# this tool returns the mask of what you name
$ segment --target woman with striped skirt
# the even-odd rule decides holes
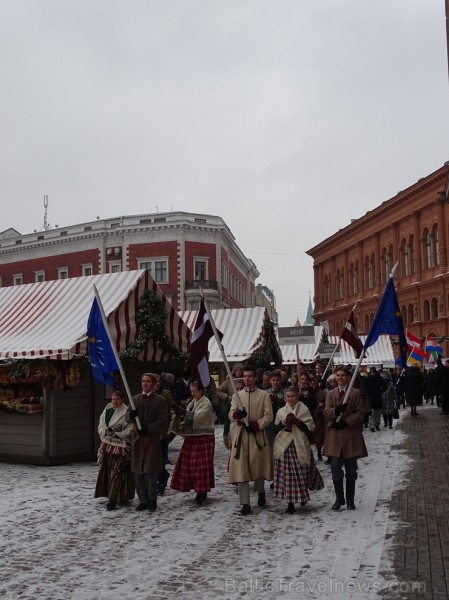
[[[111,403],[108,403],[100,417],[98,431],[101,441],[101,445],[98,452],[98,462],[100,466],[95,491],[95,497],[108,497],[108,502],[106,506],[107,510],[115,510],[117,501],[124,502],[134,499],[135,491],[135,477],[131,471],[130,452],[130,439],[135,425],[126,423],[125,418],[127,407],[123,402],[123,394],[119,391],[115,391],[112,396]]]
[[[276,436],[273,449],[273,455],[275,460],[274,469],[274,496],[288,501],[286,512],[291,514],[295,512],[295,502],[304,507],[309,500],[309,490],[320,490],[325,486],[315,463],[311,449],[310,444],[313,439],[314,422],[310,411],[302,402],[298,401],[298,392],[293,388],[288,388],[285,393],[286,405],[277,412],[275,422],[275,428]]]
[[[215,486],[214,473],[214,458],[215,442],[212,404],[205,395],[200,381],[192,381],[190,385],[192,400],[188,405],[185,419],[184,440],[173,473],[171,481],[171,488],[180,491],[186,492],[193,489],[196,493],[195,502],[200,505],[206,498],[209,491]]]

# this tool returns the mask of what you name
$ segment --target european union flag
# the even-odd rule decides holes
[[[119,369],[119,367],[106,331],[97,299],[98,298],[94,298],[88,320],[87,330],[88,342],[88,352],[92,368],[94,379],[101,384],[107,384],[113,387],[113,383],[112,372]]]
[[[402,368],[406,368],[407,358],[406,354],[407,348],[407,343],[405,335],[403,321],[398,302],[394,285],[393,278],[390,277],[379,305],[369,332],[364,345],[364,351],[376,342],[380,334],[398,335],[400,348],[400,361],[397,362]]]

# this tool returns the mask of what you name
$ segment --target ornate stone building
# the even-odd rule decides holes
[[[147,268],[176,310],[198,309],[201,288],[209,301],[211,308],[239,308],[256,306],[255,281],[259,274],[255,264],[242,253],[227,225],[221,217],[181,212],[171,212],[128,216],[100,220],[67,227],[45,228],[41,231],[23,235],[11,228],[0,233],[0,286],[10,286],[65,278]]]
[[[356,304],[355,314],[358,332],[367,334],[392,268],[399,261],[395,282],[400,309],[406,326],[417,336],[433,335],[438,337],[449,336],[449,272],[448,268],[449,184],[449,163],[397,194],[306,252],[314,259],[314,323],[328,321],[333,334],[340,335],[352,308]],[[449,348],[446,342],[445,355],[449,354]]]

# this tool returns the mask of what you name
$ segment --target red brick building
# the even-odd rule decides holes
[[[255,281],[259,273],[254,263],[244,255],[237,245],[234,237],[221,217],[179,212],[127,216],[107,219],[61,228],[57,227],[23,235],[12,228],[0,233],[0,286],[10,286],[65,278],[147,268],[176,310],[189,310],[198,308],[201,287],[212,308],[239,308],[256,306]]]
[[[417,336],[433,335],[438,337],[449,336],[449,273],[448,269],[449,209],[449,162],[415,183],[318,244],[306,252],[314,259],[314,323],[328,321],[333,334],[340,335],[353,306],[357,303],[355,314],[359,333],[367,333],[369,329],[392,267],[399,261],[395,282],[400,307],[405,325]],[[449,355],[449,348],[447,342],[444,346],[445,356]]]

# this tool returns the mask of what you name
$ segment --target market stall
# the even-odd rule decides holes
[[[118,352],[125,351],[136,339],[139,333],[135,320],[142,295],[149,290],[155,293],[167,312],[166,335],[180,352],[187,352],[190,338],[190,331],[180,319],[147,271],[140,270],[0,288],[0,460],[45,464],[57,464],[94,458],[96,450],[96,432],[98,417],[111,393],[110,389],[94,384],[87,356],[87,322],[94,295],[93,285],[97,286],[108,320],[110,330]],[[143,346],[138,358],[145,363],[163,361],[165,357],[156,341]],[[140,363],[131,362],[124,367],[130,387],[134,389],[145,366]]]

